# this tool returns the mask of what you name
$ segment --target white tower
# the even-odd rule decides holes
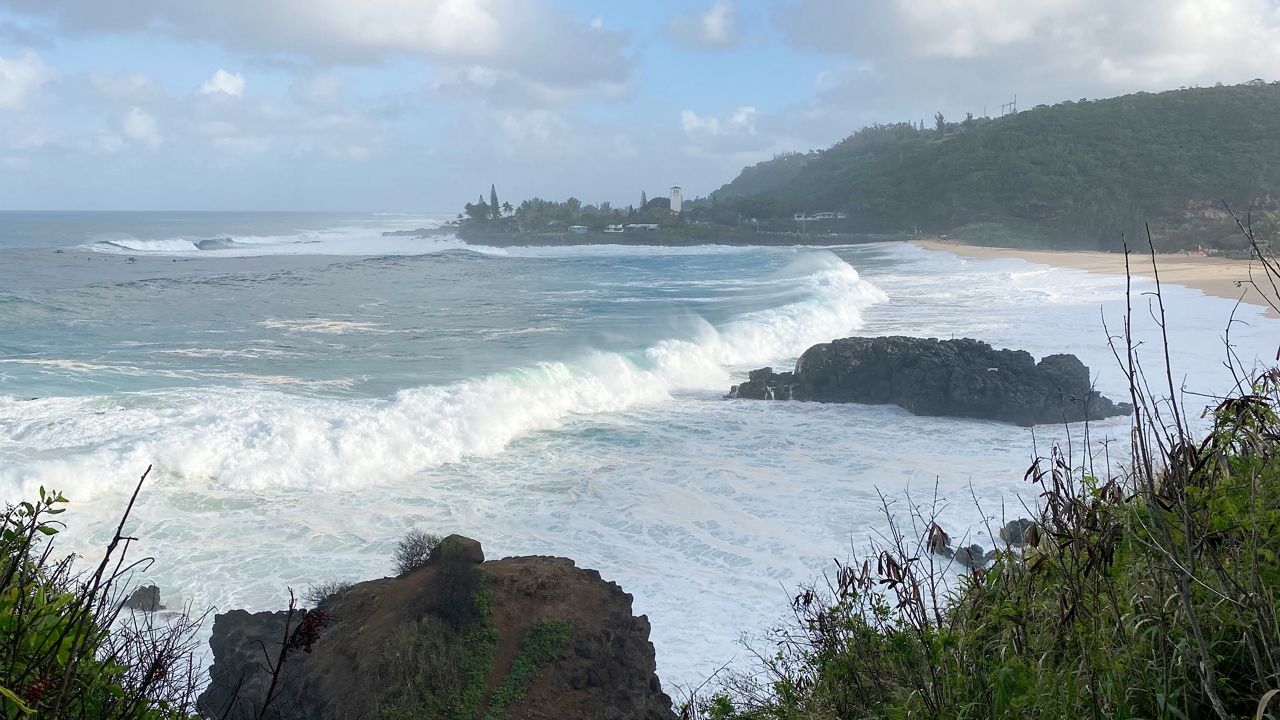
[[[680,186],[672,186],[670,193],[670,208],[673,213],[680,213],[682,210],[682,192]]]

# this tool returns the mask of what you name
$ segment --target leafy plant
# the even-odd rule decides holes
[[[67,500],[61,493],[40,488],[38,499],[7,507],[0,518],[0,703],[5,718],[101,718],[125,720],[164,720],[189,717],[198,685],[192,657],[199,622],[182,615],[159,622],[150,614],[121,614],[131,574],[148,561],[129,563],[126,559],[130,539],[123,528],[147,473],[143,475],[100,562],[91,574],[73,573],[72,558],[54,559],[54,539],[64,526],[56,517],[65,511]]]

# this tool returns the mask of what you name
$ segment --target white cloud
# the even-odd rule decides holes
[[[238,73],[232,73],[220,68],[207,80],[200,87],[199,92],[206,95],[223,94],[234,97],[241,97],[244,93],[246,82],[244,76]]]
[[[221,0],[217,2],[165,2],[161,0],[120,0],[108,4],[97,0],[0,0],[0,4],[30,15],[54,20],[62,29],[88,33],[131,33],[142,27],[183,39],[208,40],[231,50],[262,55],[300,55],[322,63],[359,64],[394,56],[415,56],[448,66],[485,65],[548,84],[576,86],[625,81],[631,74],[630,60],[624,54],[629,35],[584,22],[546,0],[271,0]]]
[[[787,148],[778,146],[779,136],[771,133],[762,132],[758,126],[760,114],[755,106],[742,106],[722,116],[702,115],[690,110],[684,110],[680,117],[681,127],[684,133],[683,149],[689,156],[708,159],[731,166],[725,172],[731,177],[742,165],[759,160],[758,156],[770,151],[774,152]]]
[[[520,75],[486,66],[470,66],[442,74],[427,88],[430,93],[453,99],[476,100],[487,105],[504,108],[545,109],[565,106],[592,97],[615,99],[625,96],[631,88],[627,83],[599,83],[590,87],[571,87],[528,80]]]
[[[735,46],[739,41],[735,3],[731,0],[717,0],[710,8],[703,12],[683,13],[676,16],[668,24],[666,28],[668,36],[678,43],[683,45],[706,49],[723,49]]]
[[[271,138],[258,136],[236,135],[232,136],[217,137],[213,141],[213,146],[222,153],[247,156],[264,154],[271,148]]]
[[[681,125],[685,133],[692,135],[698,134],[719,135],[732,133],[753,135],[757,132],[754,120],[757,114],[757,109],[752,106],[744,106],[735,110],[723,119],[711,115],[701,116],[690,110],[684,110],[681,115]]]
[[[1280,7],[1272,0],[1049,0],[891,0],[881,3],[852,3],[845,0],[801,0],[776,12],[775,22],[797,47],[870,60],[884,67],[905,61],[931,65],[934,73],[947,81],[963,73],[967,66],[998,60],[997,76],[1034,73],[1063,84],[1094,82],[1102,92],[1106,85],[1161,84],[1243,80],[1275,73],[1280,66]]]
[[[295,101],[304,105],[322,107],[337,105],[342,101],[345,93],[345,84],[342,77],[334,73],[317,73],[298,78],[291,85],[291,94]]]
[[[719,0],[702,16],[701,21],[702,37],[706,43],[716,45],[725,45],[734,42],[734,4],[728,0]]]
[[[125,142],[123,138],[118,135],[111,133],[104,133],[97,136],[88,143],[89,149],[103,153],[115,153],[121,151],[125,146]]]
[[[35,52],[29,50],[11,58],[0,57],[0,110],[17,110],[24,107],[29,96],[55,75]]]
[[[156,89],[154,84],[149,77],[141,73],[115,74],[89,73],[88,78],[89,83],[95,92],[110,100],[129,100],[145,96],[154,93]]]
[[[1142,90],[1157,91],[1184,86],[1242,82],[1257,77],[1274,80],[1280,70],[1280,5],[1273,0],[1024,0],[886,0],[882,2],[851,2],[847,0],[798,0],[774,11],[773,22],[796,49],[832,54],[840,60],[818,78],[814,99],[786,113],[787,130],[813,146],[825,146],[863,125],[878,122],[927,119],[937,110],[951,117],[967,112],[996,114],[1016,94],[1022,107],[1084,97],[1109,97]],[[774,129],[784,118],[770,117],[760,123]]]
[[[510,111],[501,113],[496,117],[506,147],[521,151],[528,149],[532,144],[544,149],[555,144],[557,140],[564,140],[568,132],[568,125],[558,114],[544,109],[525,111]]]
[[[162,138],[159,132],[159,126],[155,117],[135,106],[127,111],[121,124],[121,129],[123,133],[130,141],[154,149],[161,144]]]

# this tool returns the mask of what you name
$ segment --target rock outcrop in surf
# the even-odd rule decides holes
[[[632,596],[594,571],[577,568],[570,559],[554,557],[516,557],[485,561],[478,542],[452,535],[441,542],[426,565],[399,577],[362,582],[335,594],[308,611],[250,613],[240,610],[217,615],[213,624],[211,683],[197,703],[204,716],[237,720],[257,717],[270,695],[267,716],[276,720],[381,717],[531,718],[586,718],[675,720],[671,701],[658,680],[648,618],[632,615]],[[268,667],[278,664],[282,646],[287,649],[275,689]]]
[[[1038,362],[1026,351],[991,348],[990,344],[972,339],[941,340],[897,336],[876,338],[852,337],[812,346],[800,357],[793,372],[775,373],[771,367],[752,371],[747,381],[730,389],[730,398],[819,401],[836,403],[895,404],[917,415],[969,417],[1002,421],[1025,426],[1099,419],[1132,413],[1130,404],[1113,402],[1092,389],[1088,368],[1072,354],[1048,355]]]

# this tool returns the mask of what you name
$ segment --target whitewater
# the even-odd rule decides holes
[[[91,557],[105,541],[139,473],[154,466],[130,527],[171,607],[275,609],[312,582],[365,579],[388,573],[394,541],[409,527],[477,537],[490,555],[563,554],[621,584],[651,621],[662,679],[692,685],[743,651],[739,635],[760,635],[785,613],[789,590],[855,552],[885,526],[882,502],[899,508],[941,497],[943,519],[967,538],[990,545],[989,524],[1035,500],[1020,479],[1033,454],[1056,441],[1079,441],[1079,428],[1018,428],[984,421],[914,417],[896,408],[724,400],[724,393],[756,366],[788,367],[811,344],[853,334],[973,337],[1040,355],[1073,351],[1090,367],[1101,391],[1124,398],[1123,378],[1107,341],[1123,321],[1125,279],[1009,261],[970,261],[904,244],[822,247],[600,245],[499,248],[470,245],[450,236],[416,238],[382,233],[438,225],[441,216],[302,214],[0,213],[0,492],[11,501],[53,486],[74,501],[62,549]],[[1230,385],[1223,339],[1234,303],[1166,287],[1174,371],[1189,407]],[[1272,356],[1279,325],[1254,308],[1240,307],[1229,339],[1246,363]],[[1153,344],[1156,328],[1146,309],[1151,283],[1137,280],[1137,337]],[[1117,418],[1091,427],[1094,440],[1124,440],[1129,422]]]

